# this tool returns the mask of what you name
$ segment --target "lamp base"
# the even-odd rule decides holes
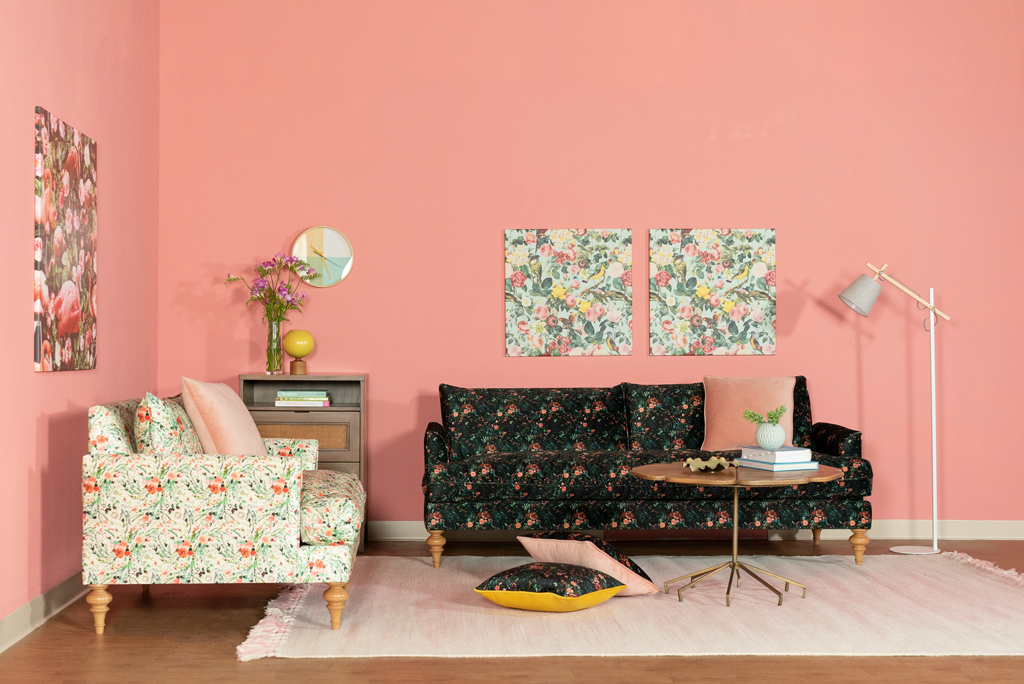
[[[928,555],[942,553],[939,549],[928,546],[897,546],[889,548],[890,552],[909,555]]]
[[[306,362],[303,360],[295,359],[290,362],[289,369],[289,373],[292,375],[306,375]]]

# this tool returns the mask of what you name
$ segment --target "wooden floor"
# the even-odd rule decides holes
[[[235,657],[235,647],[243,641],[249,629],[261,619],[266,603],[278,594],[277,585],[211,585],[203,586],[155,586],[147,598],[138,586],[111,587],[113,598],[105,636],[95,636],[85,599],[81,599],[0,655],[0,682],[7,684],[113,682],[242,682],[249,684],[272,682],[334,683],[417,682],[620,682],[632,684],[655,684],[675,682],[755,682],[759,684],[799,682],[1024,682],[1024,658],[990,657],[696,657],[465,659],[263,659],[241,664]],[[730,552],[728,541],[616,541],[616,546],[629,555],[724,555]],[[991,561],[1000,567],[1024,569],[1024,541],[947,541],[941,546]],[[847,542],[825,541],[816,550],[810,542],[749,540],[743,542],[743,554],[808,555],[851,554]],[[525,555],[519,543],[451,542],[445,547],[445,555]],[[428,556],[425,543],[367,543],[366,554]],[[901,542],[872,542],[867,554],[887,553],[887,547]]]

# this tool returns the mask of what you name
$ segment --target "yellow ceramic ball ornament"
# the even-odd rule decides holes
[[[283,340],[284,351],[295,359],[290,363],[290,374],[295,375],[306,375],[306,362],[301,359],[309,354],[314,350],[315,344],[314,338],[308,331],[302,330],[291,330],[285,336]]]

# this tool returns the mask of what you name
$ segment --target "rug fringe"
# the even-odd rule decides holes
[[[242,662],[262,658],[275,656],[279,647],[289,632],[295,615],[303,599],[314,586],[302,583],[301,585],[288,585],[277,598],[269,602],[265,611],[265,617],[251,629],[245,641],[236,648],[237,659]]]
[[[1019,573],[1014,569],[1006,570],[997,566],[992,562],[975,558],[965,553],[956,551],[952,551],[941,554],[965,564],[973,566],[1006,579],[1012,583],[1020,586],[1024,586],[1024,573]]]

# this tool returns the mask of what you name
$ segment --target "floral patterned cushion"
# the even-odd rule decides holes
[[[322,546],[352,544],[357,541],[364,516],[365,492],[358,478],[352,474],[323,470],[309,470],[304,472],[303,477],[300,505],[301,541],[305,544]]]
[[[700,449],[704,441],[704,383],[696,383],[672,385],[638,385],[624,383],[624,390],[629,418],[629,440],[631,448],[653,450],[680,449]],[[805,376],[797,376],[793,396],[794,406],[792,439],[795,446],[810,447],[812,426],[809,396]]]
[[[298,458],[302,464],[303,470],[316,470],[318,465],[318,442],[314,440],[299,440],[276,438],[264,438],[263,440],[267,455],[287,458],[292,457]]]
[[[424,486],[427,499],[437,501],[480,500],[591,500],[614,499],[639,500],[732,499],[730,488],[704,487],[653,482],[630,476],[631,468],[645,464],[682,462],[691,457],[706,458],[709,453],[691,450],[646,451],[640,450],[583,452],[567,451],[517,452],[493,454],[444,463],[435,463],[427,468]],[[846,498],[871,494],[870,470],[865,460],[823,456],[830,464],[847,470],[849,479],[790,488],[757,488],[744,491],[743,497],[750,499],[810,498],[815,499]],[[738,451],[720,453],[730,457],[739,456]]]
[[[137,398],[94,406],[89,409],[88,417],[89,431],[89,454],[129,454],[138,452],[135,445],[133,427],[136,410],[140,402]]]
[[[137,453],[180,454],[197,454],[204,452],[198,436],[186,412],[179,395],[161,400],[152,394],[147,392],[135,411],[134,430]]]
[[[479,585],[475,590],[499,605],[529,610],[564,612],[589,607],[610,598],[624,589],[625,585],[611,576],[589,568],[561,563],[546,563],[538,562],[524,565],[496,574]]]
[[[571,532],[544,532],[526,536],[518,536],[519,540],[534,559],[541,562],[564,563],[586,567],[602,572],[626,584],[626,589],[621,592],[622,596],[655,594],[660,591],[642,568],[613,546],[598,537],[583,533]]]
[[[626,440],[625,408],[621,386],[597,389],[583,388],[557,389],[465,389],[441,384],[440,389],[443,424],[449,435],[455,458],[463,458],[483,453],[540,450],[587,450],[625,448]]]
[[[519,530],[523,531],[608,529],[623,530],[659,530],[732,529],[732,500],[708,499],[704,500],[665,501],[610,500],[604,501],[523,501],[492,500],[443,502],[426,502],[425,522],[428,530]],[[841,529],[870,528],[872,517],[871,502],[861,498],[828,500],[740,500],[740,529],[786,530],[803,529]]]

